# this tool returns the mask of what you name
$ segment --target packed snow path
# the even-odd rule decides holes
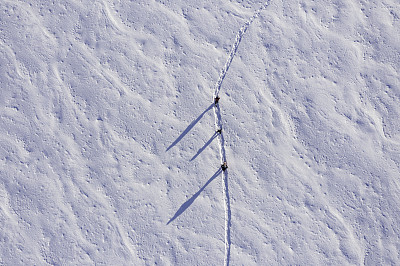
[[[253,21],[257,18],[261,11],[265,9],[268,6],[269,2],[265,2],[254,14],[240,29],[236,36],[235,41],[233,44],[227,60],[221,72],[218,80],[215,86],[213,97],[213,102],[218,97],[223,81],[230,66],[238,48],[242,38],[244,34]],[[230,256],[231,240],[230,234],[231,222],[231,210],[229,193],[228,178],[228,170],[224,170],[222,175],[223,179],[223,190],[225,213],[225,250],[224,265],[229,265]],[[222,120],[221,111],[219,103],[214,105],[215,130],[219,130],[222,129]],[[218,142],[220,149],[220,155],[221,165],[225,162],[227,162],[223,132],[222,130],[218,138]]]

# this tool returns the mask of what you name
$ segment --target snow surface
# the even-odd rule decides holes
[[[329,0],[266,1],[256,0],[142,0],[134,1],[102,0],[28,1],[0,0],[0,265],[233,265],[400,265],[400,259],[400,3],[396,0],[367,1]],[[226,158],[229,169],[225,172],[220,171],[220,164]],[[216,93],[222,98],[216,108],[212,103]],[[214,134],[221,124],[223,135]]]

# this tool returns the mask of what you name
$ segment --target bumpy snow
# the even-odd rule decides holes
[[[398,265],[400,259],[400,2],[393,0],[372,1],[322,0],[277,1],[253,0],[101,0],[29,1],[1,0],[0,5],[0,265]],[[226,160],[229,168],[222,172],[221,165]],[[214,98],[218,95],[221,100],[214,106]]]

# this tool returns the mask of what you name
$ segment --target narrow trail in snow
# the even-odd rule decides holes
[[[236,36],[235,41],[232,46],[227,60],[221,72],[218,80],[214,88],[213,101],[218,97],[223,81],[235,55],[243,36],[251,24],[259,15],[261,11],[263,11],[269,4],[269,0],[261,6],[245,24],[241,27]],[[228,179],[228,170],[224,170],[222,175],[223,179],[223,192],[225,212],[225,250],[224,265],[228,266],[230,261],[231,237],[231,209],[229,192]],[[220,153],[221,165],[225,162],[227,162],[226,156],[225,145],[225,140],[222,130],[218,137],[218,144],[220,148]],[[218,102],[214,107],[215,126],[215,130],[222,129],[222,121],[221,110]]]

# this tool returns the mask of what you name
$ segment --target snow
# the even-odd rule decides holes
[[[400,261],[400,119],[400,3],[394,0],[372,1],[285,1],[233,0],[183,1],[179,0],[119,1],[115,0],[21,1],[2,0],[0,7],[0,265],[222,265],[397,265]],[[223,173],[219,167],[226,158],[229,169]],[[214,107],[213,99],[218,94],[221,98],[218,105]],[[220,126],[223,135],[214,134]]]

